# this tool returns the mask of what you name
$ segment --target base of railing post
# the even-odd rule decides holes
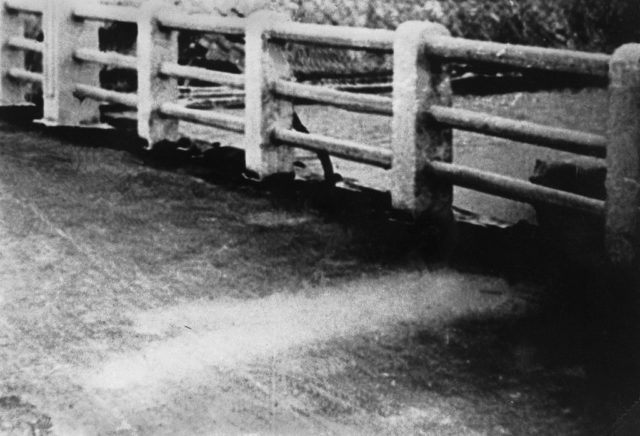
[[[437,221],[443,218],[452,216],[452,188],[451,184],[429,177],[426,169],[432,160],[450,162],[452,158],[452,134],[450,128],[444,128],[429,116],[429,108],[433,105],[450,106],[452,99],[449,76],[439,61],[429,57],[425,52],[425,38],[435,38],[450,35],[444,26],[435,23],[414,21],[401,24],[397,29],[394,47],[393,109],[392,134],[393,161],[390,173],[392,203],[395,208],[409,213],[415,217],[426,217],[431,216]]]
[[[610,99],[609,142],[607,152],[607,177],[606,186],[607,194],[606,207],[607,211],[606,222],[606,245],[609,258],[618,267],[638,267],[640,260],[640,84],[640,44],[628,44],[617,50],[613,55],[610,66]]]
[[[53,122],[45,118],[38,119],[34,119],[33,122],[48,128],[65,127],[73,127],[79,129],[93,129],[110,130],[115,128],[109,124],[101,122],[91,123],[85,123],[81,125],[67,125],[56,122]]]
[[[88,99],[79,99],[74,94],[76,84],[84,84],[94,86],[100,86],[99,76],[100,66],[90,63],[77,62],[74,58],[74,51],[80,47],[99,48],[98,22],[76,20],[73,16],[75,1],[65,0],[46,1],[43,17],[44,41],[43,68],[44,72],[43,94],[44,106],[44,121],[50,125],[73,126],[93,125],[100,122],[99,102]]]

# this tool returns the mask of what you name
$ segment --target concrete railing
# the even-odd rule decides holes
[[[56,125],[82,126],[99,121],[99,103],[114,102],[137,109],[138,134],[152,146],[162,140],[177,140],[179,120],[202,124],[243,134],[247,169],[260,177],[292,171],[295,147],[325,153],[386,169],[390,174],[390,192],[394,207],[415,215],[451,213],[453,185],[457,185],[519,201],[565,207],[605,218],[609,253],[620,263],[638,256],[640,183],[640,45],[625,46],[613,56],[476,41],[452,37],[442,25],[426,22],[404,22],[396,31],[293,23],[286,16],[261,10],[244,19],[188,14],[166,8],[166,2],[149,2],[139,9],[57,0],[3,0],[0,12],[0,99],[4,105],[23,104],[23,82],[42,82],[44,98],[44,122]],[[608,136],[542,125],[451,107],[452,95],[446,64],[452,62],[496,64],[511,68],[540,70],[611,79],[611,126]],[[452,163],[452,128],[489,135],[607,160],[608,173],[606,202],[459,165]],[[362,95],[295,82],[285,53],[287,43],[308,44],[392,54],[394,68],[393,97]],[[391,149],[314,134],[304,134],[290,130],[295,101],[320,103],[364,113],[392,116]],[[185,30],[245,36],[245,74],[231,74],[178,64],[178,32]],[[240,117],[221,112],[190,109],[178,104],[178,78],[194,79],[245,89],[245,116]],[[137,56],[99,51],[98,28],[105,21],[138,23]],[[138,93],[126,94],[100,89],[99,72],[104,64],[138,71]],[[20,13],[43,14],[44,43],[24,38]],[[24,70],[24,51],[43,52],[43,74]]]

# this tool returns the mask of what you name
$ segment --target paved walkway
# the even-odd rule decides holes
[[[329,434],[437,434],[441,435],[520,434],[523,428],[569,434],[580,428],[580,420],[562,413],[548,393],[564,370],[539,373],[533,386],[525,376],[539,365],[526,344],[512,343],[496,370],[485,376],[497,384],[491,389],[482,386],[466,349],[471,334],[484,344],[483,351],[496,349],[491,335],[454,327],[459,320],[508,316],[521,312],[530,293],[492,276],[428,271],[418,257],[393,246],[398,242],[409,248],[411,235],[391,234],[381,223],[341,224],[294,203],[244,185],[207,184],[184,173],[151,167],[127,152],[69,143],[38,132],[26,132],[3,123],[0,127],[0,291],[0,432],[33,428],[60,435]],[[514,356],[522,356],[520,372],[510,370]],[[563,375],[564,379],[579,383],[580,375]]]

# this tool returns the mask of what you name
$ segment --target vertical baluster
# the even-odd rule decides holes
[[[245,115],[246,119],[245,138],[245,157],[247,169],[261,178],[280,173],[291,173],[295,151],[288,147],[281,147],[271,141],[271,132],[274,127],[290,128],[292,122],[293,108],[291,102],[276,98],[272,90],[275,80],[291,78],[292,73],[287,61],[283,43],[269,40],[269,30],[273,24],[285,22],[289,20],[287,15],[266,11],[258,11],[249,16],[246,35],[245,80]]]
[[[100,122],[99,102],[88,99],[79,99],[74,94],[76,84],[84,84],[94,86],[100,86],[99,74],[101,66],[91,63],[77,61],[74,57],[75,50],[80,47],[85,47],[95,49],[99,48],[98,22],[80,20],[73,16],[74,6],[77,2],[70,0],[46,0],[43,17],[44,41],[43,67],[44,73],[43,93],[44,103],[44,122],[48,124],[72,126],[89,125]]]
[[[431,105],[451,106],[451,91],[449,77],[439,60],[429,57],[425,50],[423,42],[426,38],[436,38],[450,34],[443,26],[434,23],[413,21],[401,24],[397,29],[394,47],[393,108],[392,135],[393,161],[390,173],[392,202],[395,208],[409,213],[415,217],[427,214],[438,218],[450,216],[452,203],[452,186],[428,176],[425,170],[432,160],[451,162],[452,157],[452,134],[450,128],[444,128],[431,119],[428,112]]]
[[[8,9],[4,1],[0,1],[0,72],[1,76],[0,81],[0,104],[8,106],[21,104],[25,103],[24,98],[25,90],[23,84],[9,77],[7,74],[10,69],[16,67],[21,68],[25,68],[25,56],[23,50],[13,49],[7,46],[8,40],[12,37],[23,36],[25,28],[23,16],[22,18],[17,10]]]
[[[171,29],[163,28],[159,23],[157,17],[159,11],[167,5],[166,1],[159,0],[147,3],[141,7],[138,23],[137,49],[138,55],[138,135],[147,141],[149,147],[162,140],[174,141],[178,139],[179,133],[179,120],[161,116],[158,109],[164,103],[177,101],[179,95],[177,79],[160,75],[160,68],[163,62],[178,63],[178,32]]]

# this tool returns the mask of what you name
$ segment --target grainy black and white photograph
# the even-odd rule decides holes
[[[416,435],[435,436],[640,436],[640,1],[629,0],[0,0],[0,436]]]

